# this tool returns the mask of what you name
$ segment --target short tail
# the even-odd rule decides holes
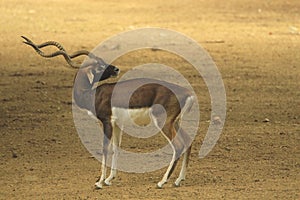
[[[192,95],[193,96],[188,96],[185,101],[184,107],[182,108],[181,115],[182,115],[187,112],[190,112],[193,105],[195,101],[195,97]]]

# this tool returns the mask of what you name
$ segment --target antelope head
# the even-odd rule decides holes
[[[43,57],[50,58],[62,55],[70,66],[73,68],[78,68],[79,70],[76,77],[88,82],[91,87],[93,84],[111,77],[115,77],[119,74],[120,70],[116,67],[110,64],[107,64],[104,60],[90,52],[85,50],[77,51],[69,55],[66,51],[62,45],[57,42],[53,41],[48,41],[41,44],[35,44],[29,39],[24,36],[20,36],[25,40],[24,43],[32,47],[39,55]],[[81,55],[85,55],[89,57],[81,66],[74,63],[72,59]],[[55,46],[60,50],[50,54],[46,54],[40,49],[47,46]]]
[[[77,74],[77,78],[79,75],[79,77],[83,76],[86,77],[89,82],[89,83],[92,87],[94,84],[112,77],[114,77],[118,76],[120,69],[110,64],[105,63],[101,58],[97,57],[94,58],[90,58],[87,60],[83,62],[82,66],[79,70]]]

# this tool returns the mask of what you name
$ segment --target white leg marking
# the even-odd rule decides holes
[[[100,178],[98,182],[95,183],[96,188],[101,189],[103,186],[103,180],[105,179],[106,175],[106,159],[104,155],[103,154],[102,161],[102,173]]]
[[[170,140],[163,132],[159,126],[157,121],[155,117],[151,114],[151,117],[154,123],[161,132],[162,134],[167,140],[171,146],[172,150],[173,150],[173,154],[172,159],[166,172],[163,177],[161,181],[157,183],[157,187],[160,188],[162,188],[165,183],[167,182],[168,178],[168,176],[175,161],[176,153],[175,148],[171,141]]]
[[[186,171],[187,163],[187,159],[188,153],[186,152],[185,151],[182,163],[182,165],[180,173],[176,181],[175,182],[175,186],[180,186],[180,182],[183,180],[185,180]]]
[[[113,136],[112,147],[113,153],[112,158],[111,171],[109,177],[105,179],[104,183],[109,186],[110,185],[112,184],[111,181],[112,180],[116,177],[117,171],[117,159],[119,154],[118,149],[119,146],[120,148],[121,142],[122,132],[119,127],[115,126],[114,125],[113,131],[114,129]]]
[[[155,125],[160,131],[162,134],[167,140],[171,146],[172,150],[173,150],[173,154],[172,159],[166,172],[163,177],[161,181],[157,183],[157,187],[160,188],[162,188],[165,183],[167,182],[169,173],[175,161],[176,153],[175,148],[169,138],[164,134],[159,125],[157,120],[154,115],[153,115],[151,111],[150,114],[151,118]]]
[[[176,153],[175,148],[169,139],[169,138],[166,137],[165,134],[163,134],[167,139],[172,148],[173,152],[172,160],[171,161],[168,168],[161,181],[159,182],[158,182],[157,186],[158,188],[162,188],[163,185],[167,182],[168,178],[168,176],[173,165],[175,161],[176,154],[174,153]]]

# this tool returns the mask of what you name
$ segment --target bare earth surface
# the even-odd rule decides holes
[[[1,0],[0,5],[0,31],[1,35],[0,70],[0,199],[299,199],[300,189],[300,36],[300,0],[294,0],[230,0],[226,1],[210,0],[186,1],[160,0],[148,1],[130,0],[124,1],[66,0],[62,1],[50,0],[37,1],[31,0]],[[45,59],[40,57],[30,48],[22,44],[21,34],[27,36],[38,43],[50,40],[59,41],[71,52],[81,49],[91,50],[102,41],[115,34],[140,27],[159,27],[171,29],[187,35],[203,46],[210,54],[216,63],[222,75],[227,95],[227,118],[223,132],[217,144],[207,157],[200,159],[198,153],[209,124],[210,116],[210,98],[204,83],[199,75],[194,72],[188,64],[177,56],[159,51],[138,51],[123,56],[114,62],[121,69],[123,73],[135,66],[151,62],[163,63],[180,71],[190,82],[197,93],[201,107],[201,118],[199,131],[194,142],[186,180],[177,188],[172,186],[178,172],[178,168],[163,189],[156,189],[156,183],[161,179],[166,168],[143,174],[120,172],[112,185],[101,190],[94,190],[94,183],[100,175],[100,162],[90,156],[77,135],[72,116],[72,93],[73,80],[76,70],[68,68],[63,58]],[[153,151],[168,142],[161,138],[150,141],[131,138],[124,135],[123,148],[138,152]]]

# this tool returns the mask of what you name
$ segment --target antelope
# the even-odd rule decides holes
[[[125,112],[134,113],[133,117],[138,118],[149,117],[167,140],[173,151],[172,159],[162,179],[156,184],[159,189],[166,183],[174,170],[179,159],[183,155],[181,170],[178,177],[175,182],[175,186],[180,186],[181,181],[185,179],[186,171],[191,150],[191,140],[187,133],[180,127],[180,120],[185,111],[189,111],[195,101],[193,94],[187,89],[178,85],[160,80],[139,78],[127,80],[119,82],[99,84],[95,87],[93,85],[109,78],[118,76],[120,72],[119,68],[110,64],[105,63],[103,59],[86,50],[78,51],[70,55],[66,51],[61,44],[53,41],[49,41],[38,45],[34,43],[23,35],[24,43],[32,47],[37,53],[43,57],[51,58],[57,56],[62,55],[70,66],[75,68],[79,67],[71,60],[78,56],[85,55],[90,58],[79,68],[74,81],[73,97],[75,103],[79,108],[87,110],[91,114],[95,116],[102,124],[104,135],[103,141],[102,172],[99,180],[95,184],[95,188],[100,189],[105,185],[110,186],[111,182],[116,176],[117,169],[116,165],[117,161],[117,157],[116,147],[120,147],[121,143],[122,129],[117,122],[123,120],[122,117],[131,115],[124,115]],[[46,54],[40,49],[49,45],[55,46],[60,50],[50,54]],[[107,158],[109,152],[112,152],[112,162],[110,175],[106,178]],[[138,88],[132,92],[132,96],[130,98],[129,105],[124,102],[124,96],[133,88]],[[112,98],[112,95],[117,84],[118,84],[117,97]],[[164,123],[158,119],[164,114],[166,115]],[[164,112],[155,105],[159,105],[164,108]]]

